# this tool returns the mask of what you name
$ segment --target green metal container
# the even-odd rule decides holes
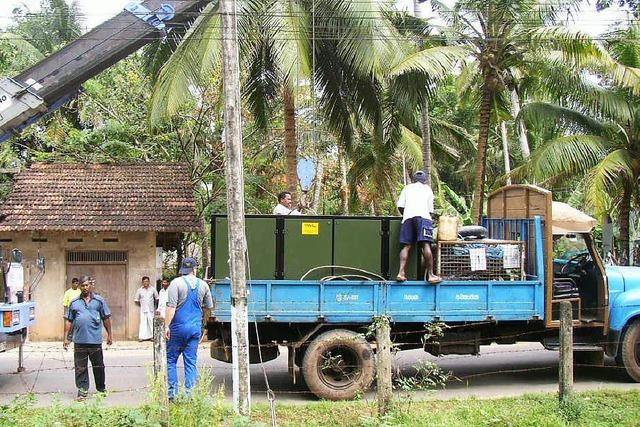
[[[245,224],[250,269],[248,273],[252,279],[275,279],[276,267],[276,217],[246,217]],[[228,228],[227,217],[217,216],[214,220],[214,235],[213,254],[216,279],[223,279],[229,277],[228,252]]]
[[[298,280],[312,268],[325,265],[332,265],[332,254],[333,220],[329,218],[297,217],[287,217],[284,223],[284,279]],[[306,277],[306,279],[319,279],[332,273],[332,271],[327,269],[314,272]]]
[[[334,219],[334,264],[337,265],[351,267],[364,270],[378,275],[382,275],[382,266],[381,262],[382,258],[382,220],[373,218],[374,219],[351,218],[345,217],[338,219]],[[346,275],[358,274],[362,275],[362,273],[354,270],[336,268],[333,274],[338,275],[348,274]]]

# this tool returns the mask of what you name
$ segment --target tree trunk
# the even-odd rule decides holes
[[[423,169],[426,175],[428,186],[432,185],[431,177],[432,163],[431,140],[431,135],[429,115],[429,103],[427,99],[425,99],[424,103],[420,108],[420,127],[422,135],[422,145],[423,165]],[[421,18],[419,11],[419,0],[413,0],[413,13],[415,18]],[[419,48],[422,49],[424,44],[420,40],[419,44]]]
[[[283,93],[284,115],[284,141],[286,161],[286,183],[287,189],[291,194],[295,204],[298,199],[297,188],[298,188],[297,165],[297,145],[296,132],[295,109],[295,100],[289,88],[285,86]]]
[[[321,194],[322,190],[322,183],[324,175],[324,158],[318,158],[315,182],[312,202],[311,211],[312,213],[317,214],[320,203]]]
[[[511,171],[510,166],[509,148],[508,139],[507,127],[505,121],[501,121],[501,134],[503,150],[504,165],[505,171],[505,175],[507,176],[506,183],[507,185],[511,185],[511,179],[509,175]]]
[[[209,265],[209,240],[206,231],[200,235],[201,243],[201,251],[202,253],[201,258],[203,271],[206,271],[206,269]]]
[[[183,258],[184,258],[184,241],[185,237],[183,234],[182,236],[178,243],[176,250],[176,275],[179,276],[179,272]]]
[[[625,266],[629,265],[630,255],[629,257],[630,235],[630,221],[631,199],[631,190],[625,182],[624,186],[622,198],[620,205],[619,223],[620,237],[619,236],[620,246],[619,265]]]
[[[431,135],[429,113],[429,104],[426,99],[420,110],[420,124],[422,136],[422,143],[423,165],[424,171],[426,175],[428,185],[431,186],[432,184],[431,180],[432,162],[431,139]]]
[[[349,215],[349,189],[347,181],[347,166],[346,161],[343,150],[340,150],[339,155],[339,163],[341,175],[340,197],[341,199],[341,215]]]
[[[526,128],[523,120],[518,117],[521,109],[520,104],[520,100],[516,89],[514,88],[511,92],[510,97],[512,110],[512,114],[514,118],[519,140],[521,153],[524,160],[527,160],[530,156],[530,151],[527,134]]]
[[[472,218],[476,224],[480,224],[482,219],[484,199],[484,188],[486,168],[486,160],[488,140],[490,125],[490,120],[492,97],[492,92],[485,82],[482,87],[482,98],[480,107],[479,126],[479,133],[477,147],[477,152],[475,178],[475,184],[473,202]]]

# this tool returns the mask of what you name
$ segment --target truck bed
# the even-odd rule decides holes
[[[444,281],[435,285],[420,281],[397,282],[393,281],[325,281],[255,280],[249,282],[249,321],[293,323],[314,323],[319,321],[330,323],[356,323],[371,322],[374,316],[389,315],[394,322],[425,322],[437,320],[447,322],[471,322],[487,320],[510,321],[542,319],[544,315],[544,286],[540,280],[506,281]],[[215,304],[212,316],[219,322],[231,321],[230,281],[219,281],[211,286]]]

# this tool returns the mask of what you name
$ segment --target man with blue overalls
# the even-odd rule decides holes
[[[182,354],[185,374],[185,385],[187,396],[197,381],[197,355],[198,345],[203,335],[203,309],[208,310],[214,306],[209,286],[206,282],[196,277],[195,272],[197,261],[193,258],[184,258],[179,272],[181,276],[174,279],[169,286],[165,322],[165,335],[167,339],[167,362],[168,392],[169,400],[173,401],[178,393],[177,359]]]

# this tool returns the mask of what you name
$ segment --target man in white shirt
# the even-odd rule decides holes
[[[278,204],[274,208],[272,213],[275,215],[303,215],[300,211],[296,209],[292,209],[292,203],[293,205],[291,193],[287,191],[284,191],[278,194]]]
[[[153,317],[155,310],[155,303],[159,297],[156,289],[150,286],[150,280],[148,276],[144,276],[142,279],[142,286],[137,290],[134,301],[140,308],[139,340],[140,341],[145,341],[153,339]]]
[[[442,279],[433,273],[433,257],[430,244],[434,242],[433,235],[433,223],[431,219],[431,214],[434,210],[434,197],[431,187],[426,184],[426,173],[418,170],[413,177],[412,183],[405,186],[398,199],[397,206],[403,217],[400,234],[400,241],[404,246],[400,253],[400,263],[397,281],[406,281],[406,266],[413,244],[417,244],[422,252],[428,283],[439,283]]]
[[[166,279],[162,279],[161,284],[161,288],[158,294],[159,298],[158,299],[158,306],[156,311],[156,315],[162,318],[165,318],[166,311],[166,307],[168,300],[168,294],[167,289],[169,286],[169,281]]]

